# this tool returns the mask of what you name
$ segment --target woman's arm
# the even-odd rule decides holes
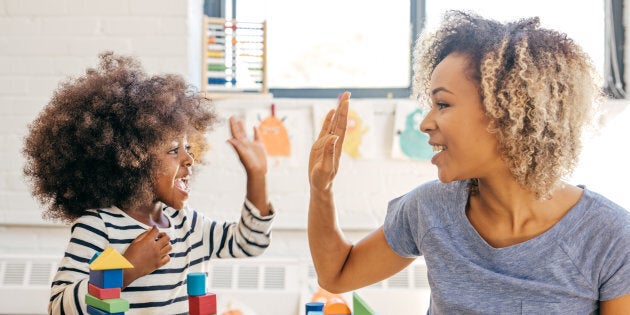
[[[625,295],[611,300],[600,302],[600,315],[613,315],[630,314],[630,293]]]
[[[318,277],[318,281],[323,288],[334,293],[348,291],[374,283],[386,278],[405,268],[413,259],[401,257],[392,250],[387,243],[382,228],[375,231],[354,245],[346,239],[337,222],[332,187],[333,181],[338,169],[342,146],[345,135],[350,93],[346,92],[340,97],[338,108],[328,113],[318,138],[312,146],[309,163],[310,198],[308,220],[308,235],[311,254]]]

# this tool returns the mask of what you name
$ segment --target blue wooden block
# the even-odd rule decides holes
[[[202,272],[193,272],[187,274],[187,292],[189,296],[201,296],[206,294],[206,274]]]
[[[104,289],[111,288],[117,288],[122,287],[123,283],[123,269],[111,269],[109,270],[90,270],[89,282],[96,286]]]
[[[90,305],[87,305],[87,313],[90,315],[124,315],[124,312],[110,313],[107,312],[94,307]]]

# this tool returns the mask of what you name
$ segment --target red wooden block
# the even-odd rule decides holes
[[[201,296],[188,296],[189,310],[189,315],[214,315],[217,313],[216,302],[216,295],[212,293],[208,293]]]
[[[88,293],[97,298],[101,300],[105,299],[120,298],[121,290],[121,288],[101,288],[91,283],[89,283],[88,289]]]

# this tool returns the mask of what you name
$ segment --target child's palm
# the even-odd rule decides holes
[[[254,128],[254,139],[252,140],[247,138],[242,122],[233,117],[229,119],[232,138],[227,140],[235,149],[243,166],[248,174],[252,174],[256,173],[265,174],[267,171],[267,162],[266,151],[264,145],[260,139],[257,128]]]

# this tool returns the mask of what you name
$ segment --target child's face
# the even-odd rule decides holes
[[[192,167],[194,160],[190,152],[190,147],[187,140],[187,135],[183,136],[168,143],[160,147],[157,152],[158,168],[156,174],[154,190],[158,200],[175,209],[182,209],[189,196],[189,178],[192,173]]]

